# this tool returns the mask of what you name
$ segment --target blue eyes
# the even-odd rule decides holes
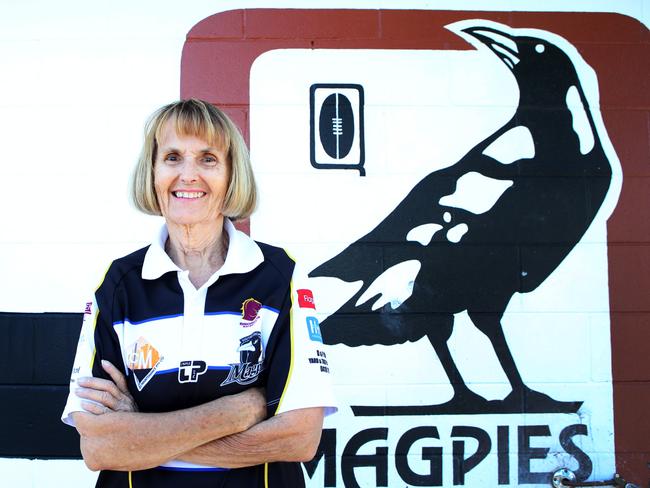
[[[199,161],[202,165],[210,167],[218,165],[218,160],[215,156],[207,155],[200,158]],[[181,162],[182,158],[177,154],[172,153],[165,156],[164,161],[171,164],[176,164]]]

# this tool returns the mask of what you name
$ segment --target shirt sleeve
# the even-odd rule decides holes
[[[109,375],[104,371],[101,365],[101,360],[106,359],[122,371],[124,365],[119,340],[113,328],[112,318],[114,314],[113,307],[113,300],[115,288],[113,283],[109,278],[110,268],[103,282],[96,292],[92,301],[88,301],[85,305],[82,325],[70,379],[70,386],[68,398],[61,418],[64,423],[75,426],[70,413],[84,410],[81,404],[82,400],[75,393],[78,378],[85,377],[94,377],[106,379],[110,379]]]
[[[98,314],[98,310],[94,300],[86,303],[84,311],[83,320],[70,380],[69,394],[67,400],[61,419],[65,423],[74,427],[74,423],[71,414],[74,412],[84,410],[81,405],[82,400],[74,393],[77,386],[77,379],[81,377],[88,377],[92,376],[92,372],[95,353],[95,341],[94,332]]]
[[[284,385],[275,414],[301,408],[324,407],[326,416],[338,411],[332,389],[331,368],[327,354],[327,347],[323,343],[316,311],[316,300],[312,291],[309,287],[306,275],[297,266],[293,273],[290,289],[290,300],[286,300],[289,310],[279,335],[277,347],[285,353],[275,355],[277,360],[289,361],[288,371],[283,365],[272,365],[268,383],[279,383],[278,373],[285,376]]]

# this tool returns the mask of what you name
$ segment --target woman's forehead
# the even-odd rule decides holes
[[[196,121],[180,119],[174,116],[159,126],[156,135],[157,144],[165,144],[165,139],[174,139],[174,135],[179,138],[188,137],[192,137],[204,141],[206,146],[216,148],[222,150],[227,149],[227,143],[225,134],[220,127],[215,127],[211,124],[201,123],[194,122]]]

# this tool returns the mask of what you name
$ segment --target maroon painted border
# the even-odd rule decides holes
[[[650,187],[650,40],[648,29],[636,20],[618,14],[582,13],[496,12],[386,10],[345,10],[254,9],[223,12],[206,18],[191,29],[183,49],[181,76],[181,96],[203,98],[225,109],[240,126],[247,141],[249,137],[249,73],[254,60],[262,53],[275,49],[300,48],[355,49],[473,49],[460,38],[442,27],[447,24],[463,19],[482,18],[517,27],[541,28],[557,33],[576,46],[584,58],[598,73],[603,117],[612,142],[620,158],[624,174],[623,188],[617,208],[608,222],[608,253],[611,319],[616,463],[618,471],[630,481],[648,480],[650,453],[650,422],[646,419],[650,406],[650,362],[647,350],[650,343],[650,209],[649,201]]]

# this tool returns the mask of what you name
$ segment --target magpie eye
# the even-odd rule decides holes
[[[536,52],[541,54],[542,53],[545,51],[545,45],[540,43],[535,46],[535,48]]]

